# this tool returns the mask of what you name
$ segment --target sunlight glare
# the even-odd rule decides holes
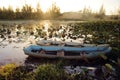
[[[49,24],[47,23],[44,24],[45,29],[43,30],[46,32],[47,38],[49,34],[48,32]]]
[[[46,12],[51,5],[52,4],[52,0],[40,0],[40,5],[43,12]]]

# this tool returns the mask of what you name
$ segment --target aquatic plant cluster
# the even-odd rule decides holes
[[[111,46],[113,50],[112,49],[112,53],[115,53],[111,55],[111,58],[113,58],[113,57],[117,59],[118,58],[120,57],[120,53],[119,55],[120,49],[120,44],[119,46],[120,42],[120,21],[92,21],[94,22],[90,22],[78,23],[74,25],[72,26],[74,26],[73,29],[73,35],[77,37],[77,38],[80,37],[84,37],[84,43],[97,44],[110,44],[110,46]],[[92,35],[92,37],[87,36],[89,35]]]
[[[117,46],[118,48],[120,42],[119,38],[120,28],[120,21],[89,21],[91,22],[84,21],[86,22],[76,23],[69,23],[65,25],[57,25],[57,26],[53,24],[47,24],[31,23],[27,23],[15,24],[17,23],[9,24],[0,24],[0,39],[4,40],[7,39],[11,40],[15,41],[15,39],[20,40],[25,40],[31,37],[32,36],[34,40],[36,40],[40,38],[48,39],[51,38],[58,38],[64,41],[68,39],[79,40],[83,41],[83,43],[87,43],[104,44],[109,44],[114,47]],[[13,39],[14,37],[14,40]]]
[[[75,24],[73,28],[73,35],[77,36],[78,37],[83,37],[83,34],[87,43],[88,42],[90,41],[90,43],[100,43],[98,44],[102,43],[100,44],[105,43],[109,43],[107,44],[114,42],[120,43],[118,42],[120,42],[119,40],[120,26],[119,22],[120,22],[120,21],[94,21],[92,22],[87,22]],[[93,36],[91,37],[90,39],[88,35],[89,34]]]

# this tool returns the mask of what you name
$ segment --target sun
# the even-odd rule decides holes
[[[40,3],[39,1],[42,11],[45,12],[49,9],[48,8],[52,5],[52,0],[40,0]]]

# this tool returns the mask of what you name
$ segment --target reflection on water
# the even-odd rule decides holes
[[[22,50],[25,45],[28,45],[25,43],[20,44],[22,43],[17,43],[11,42],[13,43],[6,43],[6,46],[2,45],[0,47],[0,62],[1,66],[3,64],[9,63],[13,63],[22,64],[27,56],[25,54],[24,56],[23,50]],[[3,42],[3,44],[4,44],[4,43]]]
[[[28,56],[25,55],[23,51],[23,47],[27,46],[31,44],[35,44],[37,40],[45,39],[60,40],[69,39],[67,40],[71,41],[69,35],[71,34],[68,28],[68,23],[82,22],[80,21],[57,21],[51,20],[35,21],[29,20],[31,21],[0,21],[0,65],[2,65],[8,63],[12,63],[23,64],[26,59]]]

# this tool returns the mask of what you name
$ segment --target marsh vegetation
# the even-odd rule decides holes
[[[39,21],[23,22],[25,21],[10,22],[4,21],[0,23],[0,49],[3,54],[1,52],[0,54],[1,56],[8,55],[13,55],[12,59],[14,59],[16,55],[16,59],[14,61],[10,61],[10,59],[12,58],[8,56],[7,58],[10,62],[4,63],[5,59],[0,59],[4,62],[0,64],[4,65],[8,63],[15,63],[20,56],[22,57],[23,61],[22,63],[16,63],[20,65],[19,67],[15,64],[9,64],[5,66],[1,66],[0,71],[0,79],[3,80],[16,80],[16,78],[20,80],[28,80],[26,79],[33,80],[40,80],[47,79],[51,80],[52,79],[57,80],[55,79],[63,80],[85,79],[89,80],[98,79],[106,79],[110,78],[114,80],[115,79],[119,79],[119,62],[120,56],[119,52],[120,50],[119,46],[120,42],[119,36],[120,32],[120,21],[85,21],[81,22],[77,21],[52,21],[46,20],[48,21],[41,21],[41,24]],[[77,41],[81,43],[82,44],[86,43],[89,44],[109,44],[112,48],[112,52],[109,54],[102,56],[102,58],[94,61],[90,60],[89,63],[84,61],[74,60],[75,61],[71,60],[70,61],[66,60],[59,60],[62,62],[60,62],[56,60],[42,59],[36,59],[30,58],[24,55],[23,56],[22,48],[27,45],[34,44],[35,44],[37,40],[50,40],[51,38],[54,42],[54,40],[58,40],[67,41],[67,40],[72,41]],[[89,74],[88,75],[89,69],[85,68],[77,67],[78,66],[91,66],[96,68],[98,70],[93,70],[91,71],[96,71],[94,76]],[[78,68],[83,71],[81,72],[75,73],[73,70],[77,68]],[[104,70],[104,66],[106,70],[105,72],[101,71],[102,67]],[[69,68],[71,69],[67,69],[66,66],[75,66]],[[67,73],[66,70],[69,70],[74,72]],[[101,75],[101,78],[97,76],[101,74],[104,73],[104,75]],[[6,54],[3,52],[9,50],[8,52],[5,52]],[[18,53],[19,50],[20,53]],[[107,63],[107,68],[106,66]]]

